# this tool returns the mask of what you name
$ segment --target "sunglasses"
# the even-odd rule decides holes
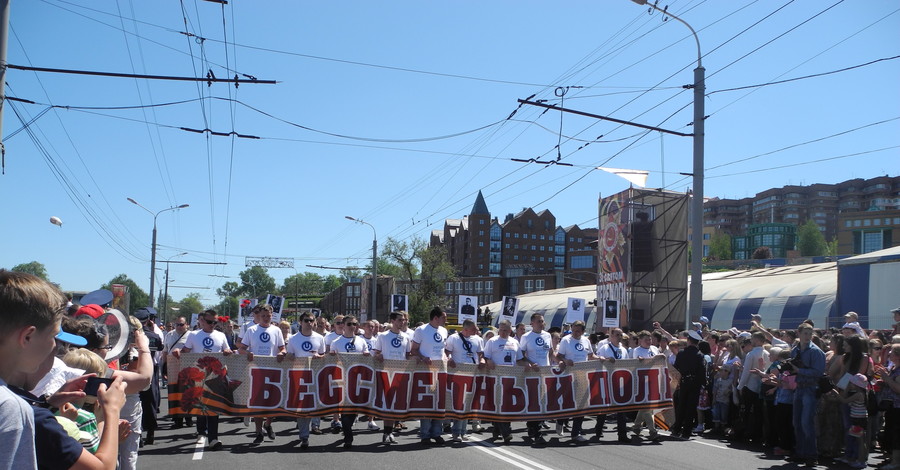
[[[205,322],[209,324],[214,325],[218,323],[218,321],[216,320],[212,320],[204,319]]]
[[[353,323],[345,323],[345,326],[358,326],[359,324],[355,322],[351,322]]]
[[[305,320],[301,320],[305,323],[314,323],[314,320],[310,319],[303,319]]]
[[[177,323],[174,325],[180,327],[185,326],[185,323]]]

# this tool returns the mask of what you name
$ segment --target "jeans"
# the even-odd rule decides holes
[[[344,444],[352,444],[354,435],[353,430],[353,425],[357,418],[358,414],[342,414],[340,420],[342,428],[344,439]]]
[[[815,420],[817,404],[816,391],[815,387],[796,388],[794,395],[793,414],[793,423],[795,435],[795,452],[798,457],[813,459],[817,457],[816,434]]]
[[[208,438],[208,441],[217,440],[218,436],[219,415],[205,416],[201,415],[196,418],[198,434],[206,434]]]
[[[712,409],[712,415],[714,423],[718,423],[724,426],[728,424],[729,411],[731,404],[730,402],[714,402]]]
[[[583,423],[585,418],[582,416],[572,418],[571,437],[574,438],[582,434]]]
[[[420,426],[419,435],[420,439],[427,439],[440,437],[442,432],[443,424],[443,420],[433,419],[420,419]]]
[[[468,424],[468,420],[452,420],[452,427],[451,432],[453,436],[462,436],[466,434],[466,429]]]
[[[310,434],[310,424],[313,418],[297,418],[297,425],[299,432],[299,439],[308,439]]]

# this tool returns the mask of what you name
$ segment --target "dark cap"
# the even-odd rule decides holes
[[[157,312],[154,308],[150,307],[141,307],[131,314],[140,321],[143,322],[147,320],[152,316],[156,316]]]
[[[107,305],[112,302],[113,298],[113,294],[110,290],[104,289],[98,289],[87,294],[82,297],[80,301],[81,305],[95,304],[101,306]]]

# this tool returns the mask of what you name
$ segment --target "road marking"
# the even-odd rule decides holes
[[[510,461],[503,455],[496,455],[499,454],[504,454],[510,458],[517,459],[525,465],[529,465],[532,467],[524,467],[517,465],[521,468],[536,468],[540,470],[554,470],[553,468],[545,466],[531,460],[525,458],[517,454],[478,437],[470,436],[467,444],[474,446],[480,450],[481,450],[503,460]]]
[[[687,441],[689,442],[704,445],[724,450],[733,450],[730,448],[725,446],[709,443],[694,439]],[[659,431],[660,434],[664,435],[673,436],[670,432],[663,431]]]
[[[192,460],[201,460],[203,457],[203,453],[206,442],[206,438],[204,436],[200,436],[197,441],[195,446],[195,450],[193,455]]]

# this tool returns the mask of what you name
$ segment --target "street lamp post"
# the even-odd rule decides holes
[[[691,329],[691,315],[700,317],[702,307],[702,277],[703,235],[704,155],[705,120],[705,70],[702,65],[702,57],[699,38],[693,28],[686,22],[680,18],[644,0],[631,0],[640,5],[646,5],[678,21],[688,27],[695,39],[697,46],[697,66],[694,70],[693,99],[693,197],[691,205],[691,230],[692,234],[691,247],[692,252],[690,269],[691,275],[689,305],[685,320],[685,329]]]
[[[163,310],[162,315],[163,323],[164,325],[168,318],[168,312],[167,308],[168,298],[169,276],[169,264],[172,258],[182,256],[188,254],[188,252],[184,252],[171,256],[166,259],[165,282],[163,303],[162,310]]]
[[[167,211],[171,211],[189,207],[189,204],[183,204],[176,206],[163,209],[155,213],[140,204],[135,200],[129,197],[127,200],[148,212],[153,216],[152,245],[151,250],[151,269],[150,284],[149,307],[153,308],[154,302],[154,291],[155,269],[157,241],[157,219],[160,214]]]
[[[352,221],[370,226],[373,231],[372,258],[372,275],[371,310],[372,319],[376,319],[377,282],[377,234],[374,226],[371,224],[362,220],[349,216],[345,216],[345,218]]]

